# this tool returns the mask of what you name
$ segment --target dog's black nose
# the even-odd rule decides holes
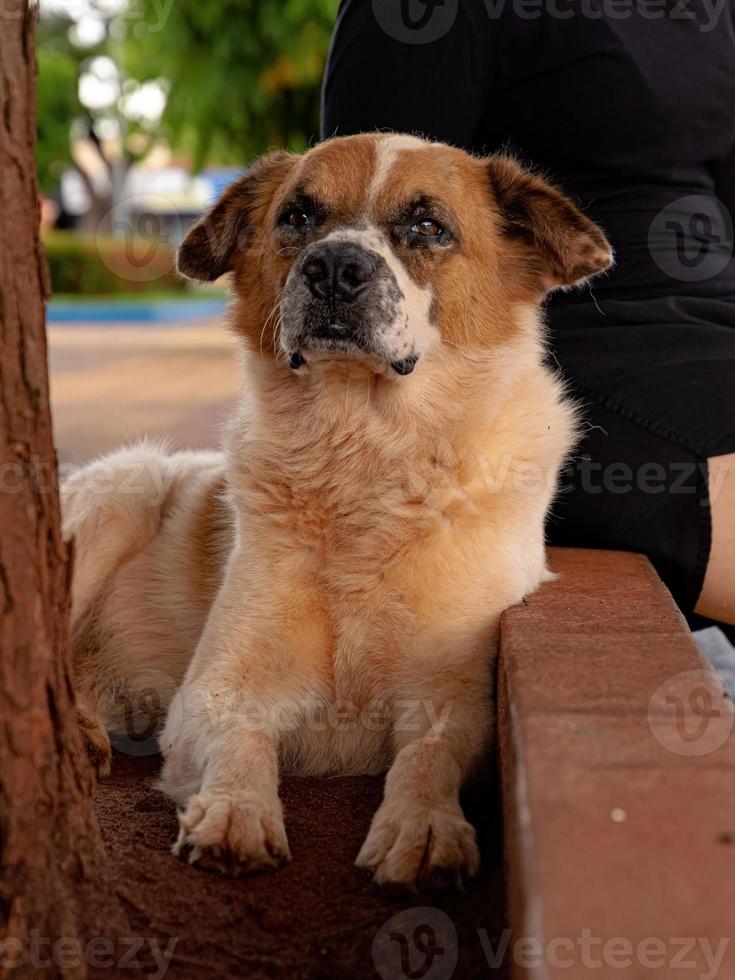
[[[375,274],[375,262],[369,253],[356,245],[343,242],[327,243],[313,245],[306,254],[302,266],[302,272],[310,290],[315,297],[320,299],[348,303],[354,302]]]

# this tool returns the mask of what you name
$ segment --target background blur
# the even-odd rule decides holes
[[[174,251],[192,223],[256,156],[273,146],[303,150],[317,136],[321,78],[339,0],[41,0],[38,40],[38,162],[42,231],[54,291],[48,310],[53,407],[60,460],[77,461],[143,434],[170,434],[178,445],[211,445],[237,386],[231,343],[222,325],[226,294],[220,284],[204,289],[180,281],[174,271]]]

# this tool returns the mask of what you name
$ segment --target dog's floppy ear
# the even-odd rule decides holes
[[[603,232],[579,210],[559,191],[542,178],[526,170],[511,157],[504,155],[495,155],[486,160],[493,196],[501,217],[501,233],[524,252],[524,271],[529,288],[544,293],[552,289],[578,284],[610,267],[613,261],[612,250]]]
[[[285,178],[297,156],[284,151],[276,151],[256,161],[248,172],[228,188],[216,204],[189,232],[178,251],[177,268],[180,274],[194,280],[213,281],[232,269],[236,252],[246,250],[254,228],[267,209],[275,190]]]

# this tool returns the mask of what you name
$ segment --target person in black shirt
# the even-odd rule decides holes
[[[322,137],[386,128],[415,133],[483,154],[506,148],[543,170],[603,228],[616,249],[614,271],[579,291],[554,294],[546,304],[552,353],[585,409],[587,432],[568,470],[547,529],[550,543],[646,552],[692,623],[695,614],[735,624],[735,259],[733,255],[733,216],[735,212],[735,0],[532,0],[341,0],[323,90]]]

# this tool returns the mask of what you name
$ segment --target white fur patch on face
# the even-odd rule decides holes
[[[410,357],[421,358],[439,339],[438,329],[429,321],[434,291],[430,288],[421,288],[411,277],[396,255],[385,235],[375,225],[368,225],[363,229],[337,229],[324,238],[324,242],[334,241],[349,242],[381,256],[388,267],[402,296],[392,320],[380,330],[381,345],[391,361],[401,361]]]
[[[385,136],[376,145],[376,163],[368,194],[368,200],[371,204],[386,183],[401,153],[408,150],[426,148],[426,142],[416,137],[400,134]]]

